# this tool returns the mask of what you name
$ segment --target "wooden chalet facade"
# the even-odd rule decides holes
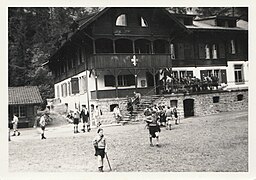
[[[152,95],[161,93],[160,88],[160,81],[162,69],[167,68],[172,71],[172,75],[177,78],[181,78],[187,76],[201,78],[214,74],[218,77],[219,82],[233,88],[237,86],[247,87],[248,53],[248,31],[244,24],[239,28],[237,18],[233,17],[212,17],[201,19],[195,19],[197,16],[191,15],[170,14],[165,8],[136,8],[116,7],[114,8],[106,8],[93,16],[88,17],[77,20],[72,24],[70,33],[66,33],[59,42],[59,48],[57,52],[50,57],[49,66],[55,77],[55,98],[64,103],[68,104],[71,109],[86,104],[91,100],[106,98],[120,98],[128,96],[132,96],[134,91],[140,92],[143,95]]]

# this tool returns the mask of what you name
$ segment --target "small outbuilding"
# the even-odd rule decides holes
[[[12,124],[11,123],[13,115],[13,114],[17,114],[16,115],[19,119],[18,127],[20,128],[25,127],[33,127],[38,107],[43,103],[43,101],[38,88],[37,86],[23,86],[21,87],[9,87],[8,90],[8,95],[9,103],[8,101],[9,109],[9,127],[12,128]]]

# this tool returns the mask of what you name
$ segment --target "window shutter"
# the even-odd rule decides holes
[[[110,86],[114,87],[115,85],[115,76],[111,75],[105,75],[104,77],[105,87],[109,87]]]
[[[225,58],[225,44],[222,42],[220,42],[219,45],[219,57],[221,58]]]
[[[205,59],[206,58],[205,53],[206,55],[205,50],[205,45],[206,44],[200,43],[198,47],[199,53],[199,59]]]
[[[182,43],[178,43],[178,59],[184,59],[184,44]]]
[[[71,86],[72,94],[80,93],[79,92],[79,85],[78,78],[71,78]]]

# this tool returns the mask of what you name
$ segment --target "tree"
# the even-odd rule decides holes
[[[236,16],[243,20],[248,21],[248,8],[246,7],[198,7],[196,10],[196,11],[199,15],[204,17],[207,16],[214,16],[218,15],[231,16]]]

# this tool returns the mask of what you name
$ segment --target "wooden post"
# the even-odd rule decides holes
[[[154,92],[156,96],[156,87],[157,89],[156,84],[156,78],[155,80],[156,71],[154,67],[153,70],[153,76],[154,88]]]
[[[93,54],[96,54],[96,49],[95,40],[93,38]]]
[[[96,99],[98,99],[98,83],[96,82],[98,82],[97,78],[98,80],[97,72],[95,68],[95,81],[96,95]]]
[[[116,68],[114,71],[115,81],[115,95],[117,99],[118,97],[118,73],[116,72]]]
[[[135,76],[134,74],[135,78],[135,90],[137,93],[137,76],[136,67],[135,69]]]

